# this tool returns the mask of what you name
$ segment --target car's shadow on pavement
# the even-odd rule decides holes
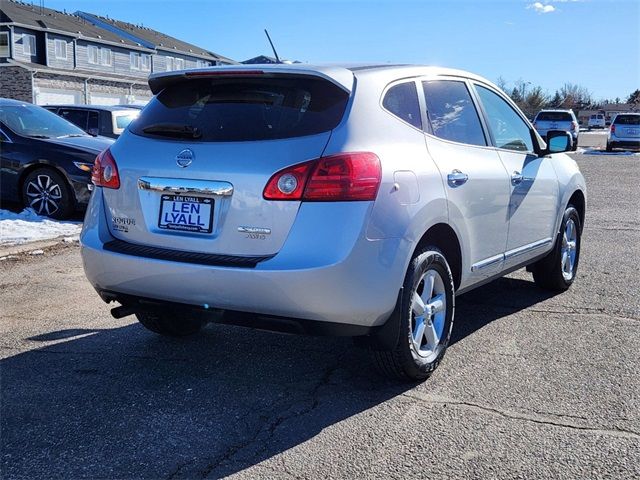
[[[350,339],[289,336],[235,327],[211,325],[199,336],[178,340],[158,337],[134,323],[120,328],[101,330],[63,330],[32,337],[31,342],[54,342],[0,361],[1,380],[2,478],[215,478],[235,473],[308,441],[324,429],[400,395],[415,385],[384,381],[372,369],[365,351],[354,348]],[[529,282],[504,278],[458,299],[458,314],[453,341],[458,342],[492,321],[548,298]]]

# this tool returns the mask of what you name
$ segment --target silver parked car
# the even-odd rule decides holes
[[[549,131],[561,130],[571,133],[573,143],[572,150],[577,150],[579,134],[579,123],[572,110],[541,110],[534,119],[533,124],[536,130],[544,139]]]
[[[155,97],[117,142],[97,158],[92,178],[96,186],[80,237],[86,276],[106,302],[120,302],[111,312],[117,317],[134,314],[146,328],[164,335],[195,334],[208,320],[289,331],[357,336],[369,344],[383,372],[405,379],[424,379],[435,369],[445,353],[453,328],[455,296],[526,265],[539,286],[563,291],[571,285],[577,272],[585,210],[585,182],[575,161],[563,153],[571,147],[570,133],[548,132],[546,145],[515,105],[498,88],[481,77],[457,70],[410,66],[313,67],[305,65],[274,65],[270,66],[222,67],[151,75],[149,82]]]
[[[640,113],[622,113],[615,116],[611,124],[606,145],[606,150],[610,152],[614,149],[619,148],[640,149]]]

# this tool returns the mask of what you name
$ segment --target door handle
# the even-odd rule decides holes
[[[515,171],[511,176],[511,184],[515,186],[520,184],[523,180],[523,175],[519,172]]]
[[[451,172],[451,173],[447,175],[447,180],[450,186],[455,187],[460,186],[467,182],[468,178],[468,175],[456,169]]]

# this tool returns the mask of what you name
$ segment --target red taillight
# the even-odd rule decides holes
[[[94,185],[113,189],[118,189],[120,185],[118,170],[116,163],[109,149],[106,149],[98,155],[94,163],[91,179]]]
[[[367,152],[357,152],[353,153],[343,153],[325,157],[286,168],[272,176],[264,190],[263,197],[268,200],[336,201],[368,201],[375,200],[381,179],[381,168],[379,159],[375,154]]]
[[[611,134],[615,134],[616,128],[615,129],[615,124],[611,124],[610,129]]]

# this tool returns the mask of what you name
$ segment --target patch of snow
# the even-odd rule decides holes
[[[32,209],[26,209],[19,213],[12,212],[8,210],[0,209],[0,245],[17,245],[35,241],[52,239],[62,236],[66,236],[70,237],[79,235],[82,226],[81,222],[63,221],[59,221],[37,215]]]
[[[604,129],[602,130],[589,130],[591,131],[585,130],[580,130],[579,132],[580,134],[589,135],[607,135],[608,133],[608,129]]]
[[[6,256],[0,257],[0,261],[12,260],[18,258],[16,255],[10,255]]]
[[[41,249],[37,249],[39,250],[34,250],[30,252],[30,255],[43,255],[44,253],[45,252]]]
[[[78,242],[79,240],[79,235],[74,235],[76,236],[67,237],[63,238],[63,242],[68,243]]]
[[[624,151],[615,151],[607,152],[606,150],[602,150],[590,148],[588,149],[578,149],[577,153],[581,153],[585,155],[593,155],[616,156],[640,156],[640,152]]]

